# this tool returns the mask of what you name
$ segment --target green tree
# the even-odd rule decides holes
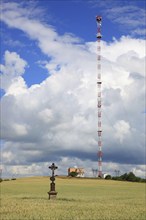
[[[69,175],[69,176],[74,177],[75,177],[79,174],[78,173],[73,171],[74,172],[70,172]]]
[[[111,179],[111,175],[108,175],[104,178],[107,179]]]
[[[127,180],[127,178],[128,174],[126,173],[122,175],[119,177],[119,180]]]
[[[126,180],[129,181],[135,182],[136,181],[136,177],[131,171],[127,176]]]

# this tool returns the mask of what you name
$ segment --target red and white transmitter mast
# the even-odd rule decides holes
[[[97,60],[97,71],[98,69],[97,76],[97,101],[98,119],[98,177],[101,177],[102,179],[102,125],[101,116],[102,116],[101,109],[102,105],[101,88],[102,83],[101,78],[101,47],[100,42],[102,35],[101,36],[101,31],[102,17],[100,16],[96,16],[97,28]]]

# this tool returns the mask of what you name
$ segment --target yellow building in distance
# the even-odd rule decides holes
[[[75,172],[77,173],[77,177],[84,177],[85,171],[84,173],[84,168],[81,168],[71,167],[69,168],[68,169],[68,175],[69,177],[70,173]]]

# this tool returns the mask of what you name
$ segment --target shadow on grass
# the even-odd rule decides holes
[[[26,199],[30,200],[28,199],[33,199],[38,200],[36,199],[46,200],[48,198],[42,197],[21,197],[18,199],[28,200]]]
[[[61,201],[74,202],[74,201],[78,201],[76,199],[72,199],[72,198],[58,198],[57,200]],[[78,200],[79,201],[79,200]]]
[[[29,197],[26,196],[25,197],[21,197],[18,199],[27,200],[47,200],[51,201],[53,200],[50,200],[46,197],[31,197],[27,196]],[[68,198],[56,198],[54,201],[56,200],[57,201],[61,201],[64,202],[62,201],[67,202],[71,202],[80,201],[78,199]]]

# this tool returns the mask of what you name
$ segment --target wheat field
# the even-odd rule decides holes
[[[146,211],[145,207],[146,203],[145,198],[146,194],[145,187],[146,187],[145,183],[140,183],[126,182],[107,180],[72,178],[56,177],[56,190],[58,193],[56,200],[48,200],[48,196],[47,192],[49,191],[50,185],[49,177],[32,177],[28,178],[21,178],[14,181],[4,181],[0,183],[1,189],[1,220],[146,220]]]

